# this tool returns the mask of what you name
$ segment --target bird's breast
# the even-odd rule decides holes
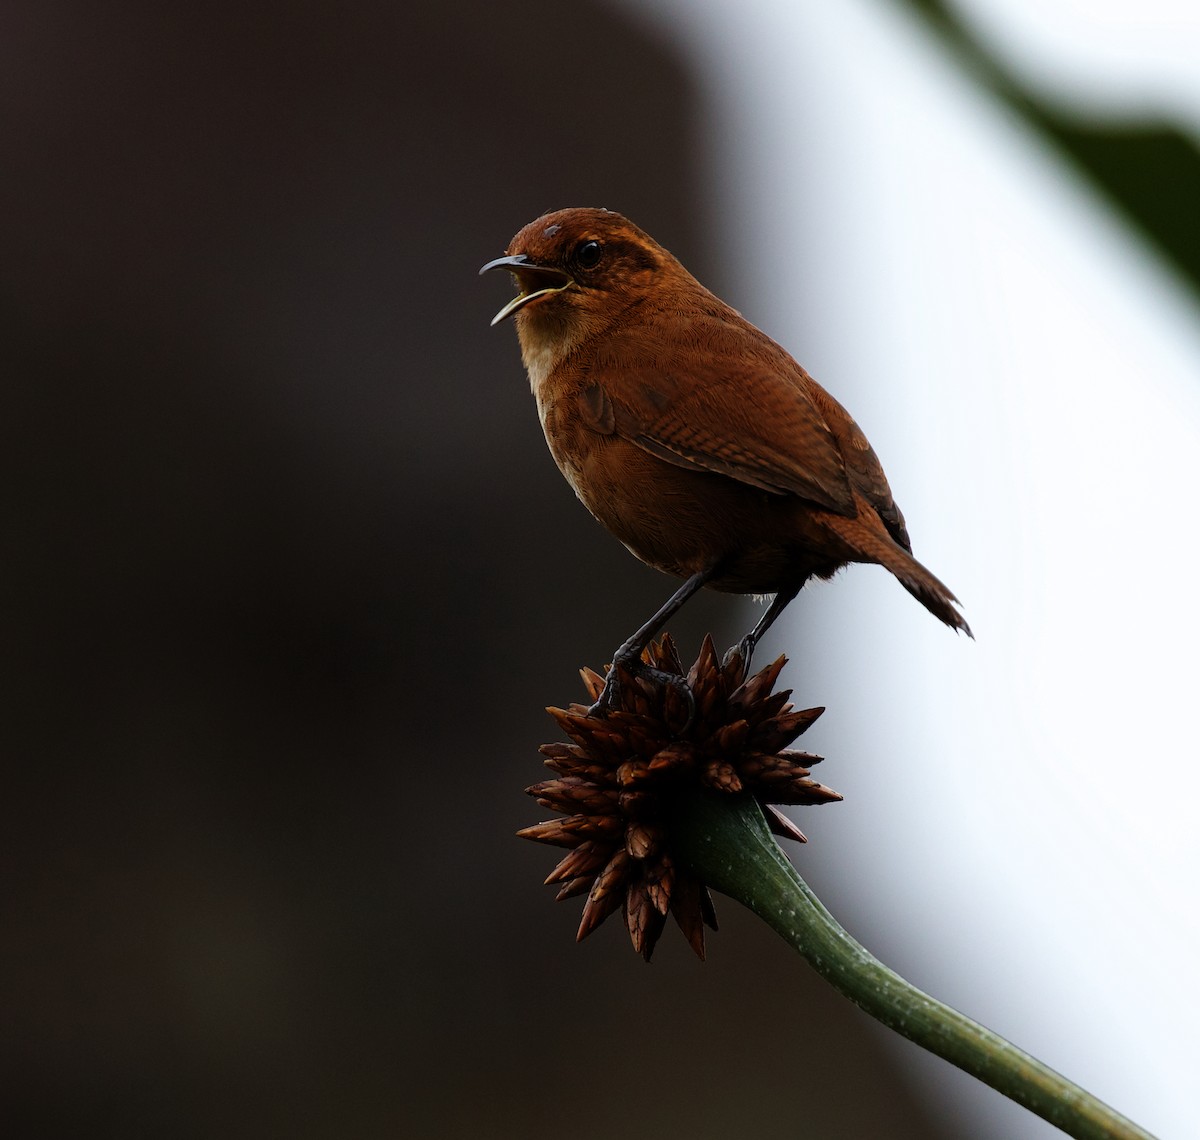
[[[595,513],[590,501],[589,473],[594,467],[594,455],[602,440],[584,424],[574,400],[559,398],[548,383],[536,384],[531,371],[531,381],[540,420],[550,452],[560,470],[581,500]]]

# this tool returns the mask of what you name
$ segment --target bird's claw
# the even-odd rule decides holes
[[[588,717],[598,717],[603,716],[615,706],[619,699],[619,683],[615,664],[609,670],[600,694],[587,711]]]
[[[608,671],[602,691],[596,700],[588,709],[588,716],[603,716],[621,705],[621,680],[620,675],[623,671],[630,679],[641,677],[669,687],[680,696],[686,711],[686,718],[677,731],[682,734],[690,727],[696,716],[695,699],[684,677],[652,667],[639,658],[631,660],[616,660]]]
[[[736,655],[740,660],[742,669],[745,673],[749,673],[749,668],[756,644],[752,636],[748,634],[737,643],[726,651],[722,661],[722,666],[728,666]]]

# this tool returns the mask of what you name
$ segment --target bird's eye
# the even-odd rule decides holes
[[[599,242],[594,240],[588,240],[581,243],[574,252],[574,260],[581,267],[587,269],[595,267],[601,259],[601,247]]]

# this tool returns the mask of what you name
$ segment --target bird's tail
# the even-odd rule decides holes
[[[829,514],[824,519],[825,525],[855,549],[860,561],[877,563],[889,570],[909,592],[943,623],[974,638],[970,628],[959,611],[957,598],[943,583],[889,536],[881,523],[877,529],[865,523],[863,518],[850,518]]]

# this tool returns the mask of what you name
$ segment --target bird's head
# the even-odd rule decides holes
[[[569,344],[602,331],[634,302],[643,298],[666,277],[683,269],[672,255],[622,215],[602,209],[572,208],[545,214],[519,231],[508,245],[507,255],[487,263],[479,273],[501,268],[513,273],[520,292],[493,317],[493,326],[514,314],[523,348],[549,341]]]

